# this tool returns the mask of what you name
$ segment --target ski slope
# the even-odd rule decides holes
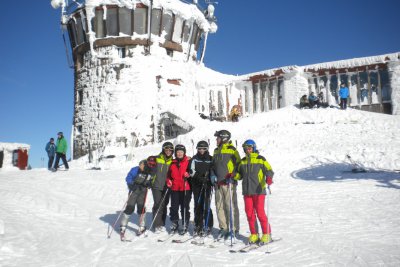
[[[108,240],[106,236],[108,228],[116,219],[127,197],[125,177],[130,168],[143,158],[159,152],[161,144],[134,149],[134,162],[104,165],[101,170],[91,170],[83,162],[71,162],[69,171],[48,172],[45,168],[24,171],[0,170],[0,266],[270,266],[400,266],[400,174],[394,170],[400,170],[400,117],[352,110],[323,109],[299,110],[292,106],[278,110],[243,119],[238,123],[224,123],[193,119],[194,130],[173,142],[186,144],[189,155],[193,150],[192,139],[195,145],[201,139],[211,139],[211,149],[215,148],[214,131],[225,128],[232,132],[232,141],[240,146],[245,139],[254,138],[261,152],[271,164],[275,172],[269,211],[273,237],[283,240],[246,254],[229,254],[230,247],[221,244],[214,248],[196,246],[188,242],[184,244],[157,243],[157,235],[150,233],[148,237],[136,237],[134,233],[137,227],[138,216],[132,216],[128,236],[133,242],[120,243],[117,231]],[[240,217],[240,233],[247,238],[249,234],[240,185],[238,191]],[[368,173],[351,173],[352,165],[346,159],[346,154],[367,169]],[[148,212],[152,205],[151,193],[147,202]],[[238,241],[237,248],[243,246],[244,238]],[[147,212],[147,223],[151,223],[151,213]],[[239,148],[242,157],[244,152]]]

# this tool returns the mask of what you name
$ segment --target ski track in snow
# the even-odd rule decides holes
[[[136,237],[138,215],[131,216],[128,237],[132,242],[119,242],[118,227],[109,240],[106,235],[109,224],[113,224],[126,200],[127,192],[124,179],[131,166],[127,165],[116,170],[98,171],[78,169],[71,163],[71,171],[52,173],[42,169],[27,171],[0,171],[0,219],[4,224],[4,234],[0,233],[0,266],[235,266],[400,266],[400,174],[390,170],[400,168],[400,142],[398,132],[400,124],[398,117],[349,110],[344,112],[337,110],[298,110],[288,108],[244,119],[238,124],[224,123],[210,123],[209,137],[217,129],[228,128],[239,145],[247,138],[254,138],[263,155],[269,160],[275,172],[270,199],[270,217],[273,236],[282,240],[246,254],[229,252],[230,247],[223,244],[213,248],[185,243],[157,242],[158,236],[150,232],[148,237]],[[238,191],[241,233],[246,238],[249,234],[240,185]],[[365,173],[350,173],[352,165],[345,161],[346,153],[372,171]],[[190,147],[190,137],[196,141],[204,136],[204,127],[199,127],[179,140]],[[151,222],[152,195],[149,191],[147,205],[147,225]],[[243,247],[243,241],[239,241],[235,248]],[[135,160],[146,156],[139,154]],[[218,227],[216,217],[214,227]],[[272,254],[265,254],[268,249]]]

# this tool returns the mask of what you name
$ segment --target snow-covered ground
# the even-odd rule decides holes
[[[127,190],[124,180],[129,169],[144,157],[159,152],[160,145],[138,148],[133,153],[135,157],[132,163],[122,164],[119,168],[99,171],[82,168],[83,164],[72,161],[70,171],[51,173],[44,169],[36,169],[29,171],[0,171],[0,266],[266,266],[400,266],[400,174],[394,170],[400,170],[400,117],[352,110],[343,111],[332,109],[298,110],[292,106],[278,110],[243,119],[238,123],[224,123],[194,120],[195,130],[175,141],[185,144],[190,155],[193,149],[192,143],[204,138],[211,140],[211,149],[215,148],[214,131],[225,128],[232,132],[232,141],[240,146],[245,139],[253,138],[274,169],[275,173],[269,210],[273,237],[283,239],[268,246],[270,254],[265,254],[267,247],[247,254],[230,254],[229,247],[222,244],[216,248],[201,247],[190,244],[157,243],[157,236],[152,233],[146,238],[133,236],[138,218],[136,214],[131,221],[130,235],[132,242],[120,243],[118,234],[114,232],[110,239],[106,237],[108,226],[114,222],[127,197]],[[241,234],[247,237],[249,233],[239,186],[239,201]],[[356,162],[364,164],[368,173],[351,173],[352,165],[346,159],[347,153]],[[147,202],[149,212],[153,203],[150,195]],[[147,212],[147,220],[151,222],[151,214]],[[244,238],[236,246],[243,246]]]

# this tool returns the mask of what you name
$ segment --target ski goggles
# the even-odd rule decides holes
[[[199,151],[206,151],[209,149],[204,147],[200,147],[196,149]]]
[[[249,150],[251,148],[252,149],[255,147],[252,145],[248,145],[246,144],[242,146],[244,150]]]
[[[171,146],[167,146],[162,149],[172,151],[175,149]]]

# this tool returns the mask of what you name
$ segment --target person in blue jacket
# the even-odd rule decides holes
[[[140,161],[139,166],[133,167],[129,172],[125,180],[126,180],[127,186],[129,190],[129,196],[126,207],[123,213],[121,218],[120,229],[120,233],[121,241],[125,241],[125,233],[130,216],[133,212],[136,205],[136,211],[139,216],[139,229],[137,233],[139,235],[143,233],[146,229],[145,224],[145,203],[147,195],[148,188],[150,188],[152,180],[156,170],[156,159],[153,155],[144,160]]]
[[[348,86],[347,88],[343,82],[339,91],[340,101],[340,105],[341,109],[346,109],[347,107],[347,100],[349,96],[349,91]]]
[[[56,151],[56,146],[54,142],[54,138],[50,138],[50,141],[46,144],[45,151],[47,152],[48,156],[48,170],[51,170],[53,163]]]

